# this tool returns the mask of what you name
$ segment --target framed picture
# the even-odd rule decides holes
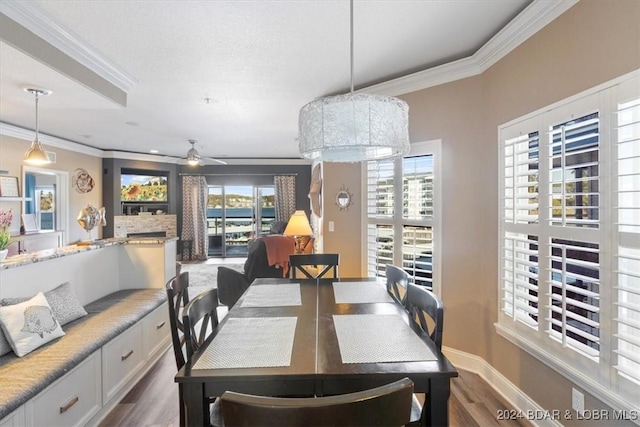
[[[20,197],[18,182],[18,177],[12,176],[0,176],[0,197]]]
[[[36,231],[38,230],[38,228],[35,214],[24,214],[23,213],[22,218],[23,225],[25,232]]]

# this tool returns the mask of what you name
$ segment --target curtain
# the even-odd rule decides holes
[[[204,176],[183,176],[182,187],[183,197],[182,233],[181,240],[192,240],[192,257],[195,259],[208,259],[208,242],[206,213],[208,193],[208,188],[206,180]]]
[[[295,186],[295,176],[287,175],[279,175],[274,177],[275,197],[275,221],[282,221],[287,222],[296,209]]]

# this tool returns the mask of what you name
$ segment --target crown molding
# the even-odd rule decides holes
[[[535,0],[473,55],[459,60],[361,89],[355,92],[374,93],[389,96],[396,96],[459,80],[481,74],[536,33],[577,3],[580,0]]]
[[[103,152],[102,150],[91,147],[39,132],[39,139],[44,145],[63,149],[71,151],[96,157],[103,157]],[[0,122],[0,134],[3,135],[29,141],[33,141],[35,137],[35,133],[34,131],[6,123]]]
[[[18,2],[8,1],[2,1],[0,12],[42,39],[118,88],[126,92],[138,83],[137,79],[109,60],[99,52],[51,19],[35,3],[22,1]]]
[[[42,143],[48,147],[53,147],[101,158],[109,158],[164,163],[183,165],[187,164],[185,159],[180,157],[110,150],[102,150],[39,132],[39,138]],[[219,158],[231,165],[309,165],[312,163],[308,160],[299,158]],[[19,127],[8,123],[0,122],[0,135],[6,136],[28,141],[32,141],[35,137],[35,132],[31,130]]]

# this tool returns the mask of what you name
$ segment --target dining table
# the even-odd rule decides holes
[[[307,397],[335,395],[370,389],[407,377],[413,381],[415,393],[426,393],[420,425],[447,426],[451,378],[458,376],[455,368],[402,306],[388,294],[384,283],[378,278],[322,279],[288,279],[260,278],[255,280],[212,332],[202,347],[175,376],[175,381],[182,385],[187,424],[191,426],[209,425],[209,397],[220,397],[226,391],[268,396],[300,396]]]

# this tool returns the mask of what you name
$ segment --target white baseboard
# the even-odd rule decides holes
[[[544,427],[563,427],[559,420],[554,419],[553,414],[550,414],[511,382],[485,360],[475,355],[467,353],[448,347],[443,347],[443,352],[455,367],[477,374],[484,380],[516,410],[521,411],[525,418],[535,426]]]

